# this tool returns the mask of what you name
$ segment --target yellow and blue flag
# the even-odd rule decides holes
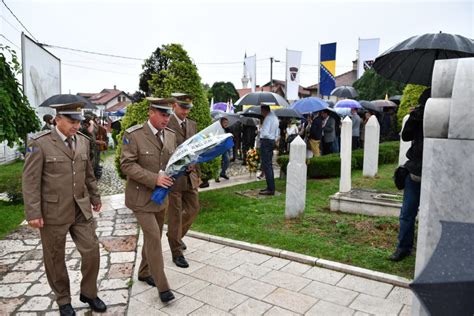
[[[335,79],[336,71],[335,73],[336,65],[336,43],[329,43],[320,45],[320,96],[329,96],[331,92],[335,87]]]

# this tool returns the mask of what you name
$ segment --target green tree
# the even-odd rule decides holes
[[[236,101],[239,99],[239,95],[234,85],[230,82],[215,82],[211,87],[209,95],[208,94],[209,101],[213,98],[214,98],[214,102],[226,102],[232,99],[234,103]]]
[[[187,93],[193,96],[193,107],[189,115],[191,119],[197,122],[198,130],[201,130],[211,124],[210,112],[207,99],[196,67],[186,52],[180,44],[169,44],[161,46],[160,53],[162,59],[167,60],[166,67],[161,69],[159,73],[153,73],[152,78],[148,83],[152,95],[159,97],[168,97],[174,92],[180,92]],[[148,101],[145,101],[129,106],[125,115],[122,121],[122,131],[118,138],[122,140],[123,131],[136,124],[146,122],[148,115]],[[219,164],[219,160],[215,160],[201,165],[201,171],[203,180],[211,179],[216,177]],[[119,165],[119,160],[121,149],[120,143],[116,153],[116,164]]]
[[[416,107],[418,104],[418,100],[423,91],[428,88],[426,86],[411,84],[407,84],[403,91],[403,94],[400,105],[397,112],[398,126],[402,127],[403,117],[410,112],[412,108]]]
[[[149,86],[149,82],[152,78],[152,74],[157,74],[163,79],[161,71],[168,67],[169,61],[167,57],[161,53],[162,48],[158,47],[156,49],[149,58],[145,60],[144,64],[142,66],[143,71],[140,75],[139,80],[139,88],[146,96],[150,96],[152,92],[151,88]]]
[[[386,95],[390,96],[402,94],[405,84],[386,79],[376,73],[374,69],[370,69],[365,71],[361,78],[354,82],[353,87],[357,90],[359,95],[358,100],[370,100],[384,99]]]
[[[39,130],[41,126],[33,108],[29,104],[27,99],[23,92],[22,86],[15,77],[21,73],[21,68],[16,53],[10,47],[0,44],[0,135],[0,142],[7,141],[10,148],[16,143],[20,144],[26,140],[27,134]],[[5,52],[11,56],[9,61],[5,55]]]

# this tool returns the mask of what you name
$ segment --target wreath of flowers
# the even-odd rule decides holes
[[[252,148],[247,151],[247,157],[246,155],[248,169],[250,173],[256,173],[258,166],[258,165],[260,158],[258,153],[256,149],[254,148]]]

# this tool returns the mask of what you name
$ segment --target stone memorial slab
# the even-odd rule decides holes
[[[287,167],[286,197],[285,208],[285,219],[291,219],[296,218],[302,215],[304,212],[306,197],[306,179],[307,175],[306,156],[306,143],[298,136],[290,143],[290,160]]]
[[[378,170],[379,143],[380,137],[380,126],[378,120],[373,114],[369,119],[365,127],[364,153],[363,166],[363,176],[373,177],[377,174]]]

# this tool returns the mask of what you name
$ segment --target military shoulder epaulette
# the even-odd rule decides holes
[[[50,130],[44,130],[42,131],[37,133],[31,136],[32,137],[30,138],[35,140],[50,133],[52,131]]]
[[[131,133],[137,130],[142,128],[143,126],[143,124],[139,124],[135,125],[127,129],[126,130],[127,133]]]
[[[165,129],[170,132],[174,133],[176,132],[172,129],[168,127],[165,128]]]
[[[78,130],[77,134],[82,136],[86,138],[87,140],[91,141],[91,137],[90,137],[87,135],[79,131]]]

